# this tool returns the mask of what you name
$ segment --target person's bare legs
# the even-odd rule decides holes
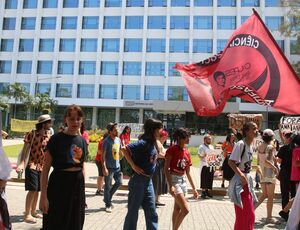
[[[36,222],[36,219],[32,217],[31,213],[32,213],[33,202],[35,198],[35,193],[37,192],[33,191],[28,191],[25,202],[25,206],[24,221],[27,222]],[[36,206],[36,203],[35,204]]]
[[[273,184],[266,184],[267,194],[268,198],[267,203],[267,219],[271,219],[272,217],[273,201],[274,198],[275,184],[271,183]]]
[[[175,195],[174,209],[173,211],[172,220],[173,230],[178,230],[182,222],[185,217],[189,212],[188,202],[186,200],[183,193],[182,195],[182,193],[180,194]]]
[[[261,183],[262,194],[260,196],[257,203],[255,205],[255,209],[266,199],[268,195],[267,194],[267,190],[266,185],[265,183]]]
[[[36,212],[37,203],[39,195],[39,192],[35,191],[37,192],[34,192],[32,203],[31,208],[31,214],[33,217],[37,217],[37,210]],[[39,217],[41,217],[40,215]]]
[[[97,185],[98,191],[99,191],[103,190],[104,178],[103,176],[98,176],[97,181]]]

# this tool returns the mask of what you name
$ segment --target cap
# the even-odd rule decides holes
[[[108,131],[112,131],[114,126],[117,126],[117,123],[108,123],[106,127],[106,128]]]
[[[267,136],[271,137],[275,135],[273,131],[270,129],[265,129],[263,132],[263,136]]]
[[[38,117],[38,121],[37,124],[43,123],[47,121],[52,120],[49,114],[45,114],[43,115],[42,115]]]

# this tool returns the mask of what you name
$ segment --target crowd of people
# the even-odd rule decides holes
[[[108,123],[103,138],[99,141],[95,161],[98,171],[96,195],[103,196],[107,214],[113,212],[112,197],[123,182],[123,173],[129,176],[128,191],[128,211],[124,221],[123,229],[137,229],[138,213],[141,206],[144,210],[147,229],[158,229],[158,216],[155,208],[166,205],[161,201],[160,196],[169,193],[174,199],[174,204],[172,216],[172,229],[178,229],[189,212],[187,197],[187,180],[192,188],[194,198],[208,199],[212,197],[213,182],[216,168],[209,164],[211,157],[215,152],[212,142],[213,137],[209,134],[204,135],[203,142],[198,149],[198,154],[200,161],[200,195],[189,170],[192,164],[191,156],[187,146],[189,144],[190,134],[187,128],[178,128],[172,132],[172,139],[160,120],[153,119],[147,119],[144,124],[144,132],[136,142],[130,140],[130,127],[126,126],[119,136],[117,123]],[[25,190],[28,191],[25,202],[24,221],[28,223],[36,223],[38,218],[43,218],[43,230],[52,229],[83,229],[86,205],[85,196],[85,160],[88,154],[89,139],[84,124],[84,114],[81,108],[75,104],[67,107],[64,117],[64,125],[55,135],[50,131],[52,120],[49,115],[40,115],[35,129],[27,134],[24,139],[24,144],[16,172],[25,171]],[[279,146],[274,133],[271,129],[265,129],[261,134],[262,141],[257,148],[257,173],[262,191],[257,199],[254,184],[251,174],[254,155],[253,145],[254,141],[259,135],[257,124],[253,122],[247,122],[240,132],[229,131],[222,145],[222,154],[233,174],[228,185],[228,196],[233,203],[236,217],[234,226],[235,230],[254,229],[255,217],[255,209],[267,198],[267,206],[266,223],[276,223],[272,215],[275,186],[277,181],[280,181],[282,208],[279,214],[287,224],[287,229],[300,230],[300,193],[298,188],[300,179],[300,136],[288,131],[281,133],[281,138],[285,145]],[[221,188],[226,188],[225,177],[222,177]],[[3,193],[5,185],[1,180],[0,192]],[[39,207],[41,214],[37,209],[39,191],[40,195]],[[7,221],[0,208],[2,219]],[[169,137],[173,142],[166,142]],[[54,170],[49,174],[51,166]]]

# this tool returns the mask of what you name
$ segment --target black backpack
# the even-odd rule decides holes
[[[230,181],[234,175],[235,173],[229,165],[229,163],[228,165],[230,155],[231,154],[227,155],[223,162],[222,166],[223,174],[223,178],[226,180]],[[245,148],[246,146],[244,142],[243,152],[242,150],[241,159],[242,159],[245,152]]]

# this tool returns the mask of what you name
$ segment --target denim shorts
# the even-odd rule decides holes
[[[183,194],[181,193],[186,194],[187,192],[187,187],[186,180],[185,176],[171,175],[172,183],[173,187],[174,185],[175,190],[175,194]]]

